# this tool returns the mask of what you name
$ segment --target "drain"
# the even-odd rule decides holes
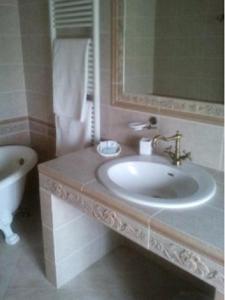
[[[162,198],[158,195],[154,195],[151,197],[160,199]]]
[[[22,165],[20,166],[24,165],[25,161],[23,158],[20,158],[19,161],[19,165]]]
[[[173,177],[176,176],[172,173],[168,173],[169,176]]]

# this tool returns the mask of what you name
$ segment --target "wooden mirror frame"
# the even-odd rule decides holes
[[[143,95],[141,94],[137,95],[124,93],[123,79],[124,51],[124,34],[123,30],[124,2],[123,0],[112,0],[112,105],[123,108],[170,116],[201,122],[214,124],[217,125],[224,125],[224,105],[220,104],[201,101],[197,101],[179,98],[153,95]]]

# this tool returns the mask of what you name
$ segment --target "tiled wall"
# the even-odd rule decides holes
[[[137,147],[138,143],[138,139],[142,136],[149,136],[151,137],[160,132],[160,134],[169,135],[174,134],[176,130],[180,130],[184,136],[182,147],[186,150],[192,152],[193,161],[205,166],[217,169],[223,169],[223,127],[214,125],[206,124],[168,117],[158,115],[158,130],[145,130],[142,132],[134,132],[128,128],[128,122],[135,121],[147,121],[150,115],[149,114],[120,108],[111,106],[111,101],[110,72],[111,52],[110,54],[111,45],[110,47],[111,38],[110,34],[111,30],[110,16],[111,0],[102,0],[101,5],[101,77],[102,93],[101,95],[102,137],[115,139],[122,143],[127,143]]]
[[[27,115],[26,104],[25,86],[24,79],[23,61],[20,30],[18,9],[17,5],[17,1],[0,1],[0,73],[0,120],[4,120],[14,118],[23,117]]]
[[[16,0],[6,1],[1,0],[0,3],[0,144],[7,144],[16,142],[19,143],[29,143],[28,125],[23,117],[27,116],[27,111],[25,87],[22,50],[19,18],[17,2]]]
[[[48,0],[19,0],[19,8],[22,42],[25,77],[26,92],[27,96],[28,112],[29,116],[43,121],[48,123],[52,116],[51,75],[51,54],[49,30],[48,9]]]
[[[18,0],[19,5],[20,23],[22,42],[26,91],[28,112],[31,138],[31,146],[38,151],[40,160],[46,160],[52,158],[54,154],[54,133],[53,122],[52,103],[51,62],[51,49],[49,27],[48,0]]]
[[[0,0],[0,107],[0,144],[23,144],[30,145],[38,151],[40,160],[46,160],[54,156],[55,134],[53,124],[52,104],[51,69],[51,52],[49,31],[48,4],[48,0],[12,0],[7,1]]]

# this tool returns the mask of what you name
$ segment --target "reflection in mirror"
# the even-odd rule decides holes
[[[223,47],[224,43],[223,0],[125,0],[124,15],[124,56],[123,85],[124,93],[133,94],[160,95],[170,97],[190,99],[218,103],[223,103],[223,80],[224,52]]]

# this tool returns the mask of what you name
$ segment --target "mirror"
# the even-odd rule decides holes
[[[223,114],[224,54],[224,29],[223,0],[172,0],[168,1],[162,0],[113,0],[113,80],[112,88],[113,92],[113,104],[143,110],[184,117],[215,123],[223,123]]]

